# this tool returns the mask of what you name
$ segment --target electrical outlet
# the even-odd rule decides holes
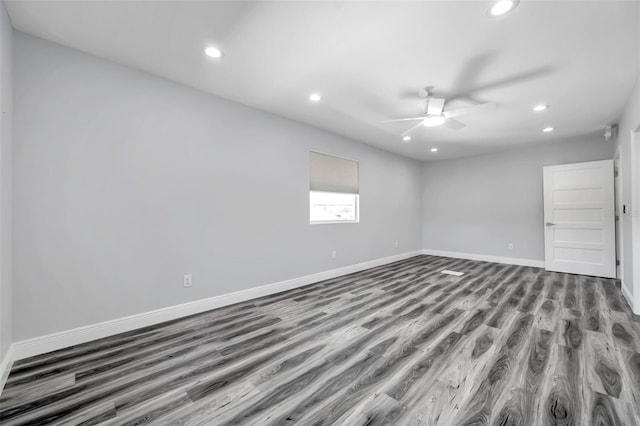
[[[513,250],[514,248],[514,244],[512,243],[508,243],[508,248],[509,250]]]
[[[394,245],[397,249],[399,246],[399,242],[397,241],[395,241]]]
[[[336,250],[332,250],[332,254],[331,255],[332,259],[336,259],[337,257],[337,252]]]
[[[184,275],[183,280],[183,286],[186,287],[191,287],[192,285],[192,275],[190,274],[186,275]]]

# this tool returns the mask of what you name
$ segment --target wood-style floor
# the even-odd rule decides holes
[[[16,362],[0,400],[0,422],[4,425],[77,424],[296,425],[640,425],[640,322],[630,312],[614,280],[547,272],[540,269],[428,256],[418,257],[167,323]],[[465,272],[461,278],[439,273],[445,269]]]

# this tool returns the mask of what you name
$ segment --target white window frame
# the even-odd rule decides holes
[[[359,213],[360,213],[359,200],[359,194],[354,194],[335,192],[313,191],[309,191],[309,221],[311,225],[324,224],[355,224],[359,223],[360,218]],[[350,195],[356,198],[354,203],[355,215],[355,220],[320,220],[316,221],[312,220],[311,215],[311,193],[324,193],[331,194]]]

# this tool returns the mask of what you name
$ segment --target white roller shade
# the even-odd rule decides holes
[[[316,191],[346,193],[359,194],[358,162],[356,161],[310,151],[310,191]]]

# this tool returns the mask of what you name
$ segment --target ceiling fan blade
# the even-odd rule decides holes
[[[408,118],[396,119],[380,121],[383,123],[396,122],[412,121],[417,120],[424,120],[425,117],[423,116],[419,117]]]
[[[428,99],[427,110],[427,114],[430,115],[441,115],[444,107],[445,101],[445,99],[441,98],[430,98]]]
[[[488,102],[490,103],[485,103],[457,109],[450,110],[444,112],[444,117],[449,118],[467,114],[472,113],[492,110],[496,109],[497,105],[492,102]]]
[[[401,134],[400,136],[404,136],[408,134],[415,129],[421,126],[422,126],[422,122],[419,123],[411,127],[402,133]]]
[[[463,84],[454,85],[454,87],[461,87],[462,89],[458,92],[447,93],[445,97],[449,100],[474,97],[473,95],[479,92],[501,87],[507,87],[545,76],[554,70],[551,66],[544,66],[510,76],[506,78],[481,85]]]
[[[463,123],[453,118],[449,118],[445,120],[444,125],[449,128],[453,130],[459,130],[467,126]]]

